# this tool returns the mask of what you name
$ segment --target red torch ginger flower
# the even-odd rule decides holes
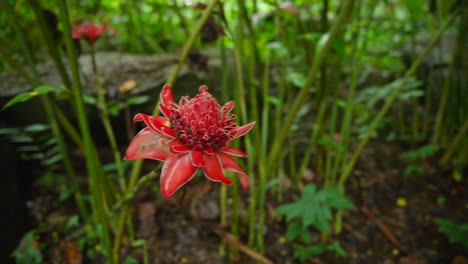
[[[90,44],[94,44],[95,41],[100,38],[102,34],[103,34],[107,27],[106,23],[99,25],[89,22],[85,22],[83,23],[77,23],[75,24],[73,29],[72,30],[72,37],[75,39],[83,38],[85,40]]]
[[[240,126],[233,122],[236,116],[230,113],[234,106],[234,102],[230,101],[221,107],[216,100],[208,91],[207,86],[201,86],[198,93],[194,98],[182,97],[178,105],[174,100],[172,90],[169,85],[165,85],[161,93],[161,101],[159,108],[164,116],[152,116],[139,113],[134,118],[134,122],[143,121],[147,127],[141,130],[131,142],[126,152],[126,159],[133,160],[142,158],[159,160],[165,162],[161,172],[160,185],[162,194],[166,197],[173,195],[177,190],[191,179],[200,167],[208,179],[228,185],[232,183],[223,173],[222,169],[237,172],[240,182],[244,189],[249,189],[249,179],[246,173],[237,165],[232,156],[247,157],[246,153],[238,149],[228,146],[229,142],[248,133],[255,124],[255,122]]]

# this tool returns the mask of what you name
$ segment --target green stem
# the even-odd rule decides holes
[[[59,15],[63,30],[72,76],[72,88],[74,103],[75,101],[76,112],[80,129],[83,139],[83,144],[85,152],[87,171],[90,178],[90,184],[93,203],[93,207],[97,212],[96,219],[96,223],[99,223],[102,229],[101,234],[101,241],[107,252],[110,253],[110,238],[107,215],[104,209],[104,200],[101,193],[102,175],[102,167],[93,141],[90,132],[83,96],[79,73],[76,50],[73,43],[68,8],[66,0],[58,0],[59,10],[60,10]],[[120,262],[117,259],[109,258],[108,260],[111,264]]]
[[[89,214],[85,205],[84,201],[71,161],[67,146],[62,132],[60,129],[57,116],[53,113],[62,114],[56,105],[53,96],[49,95],[43,95],[41,98],[42,107],[43,106],[50,124],[52,132],[58,143],[61,156],[63,157],[65,171],[73,190],[73,194],[81,215],[86,223],[89,223]],[[31,77],[23,67],[12,59],[7,52],[0,47],[0,54],[6,58],[29,83],[32,87],[36,87],[40,85],[39,76],[36,70],[32,53],[26,44],[24,35],[20,28],[18,21],[8,1],[2,1],[7,8],[7,13],[10,19],[10,22],[13,26],[18,40],[32,71],[33,76]],[[69,131],[74,131],[73,129]]]
[[[458,147],[460,147],[460,144],[463,138],[467,135],[468,131],[468,121],[466,121],[458,133],[449,146],[444,155],[441,159],[440,162],[442,165],[447,165],[448,162],[450,158]]]
[[[61,77],[63,81],[65,86],[69,88],[72,87],[70,78],[67,72],[59,52],[59,49],[56,44],[45,19],[43,13],[43,9],[40,5],[40,2],[36,0],[28,0],[36,16],[37,22],[41,31],[41,34],[46,43],[49,54],[52,58]]]
[[[433,38],[429,44],[414,62],[411,67],[406,73],[402,80],[399,87],[394,90],[385,103],[375,118],[374,118],[362,140],[355,151],[351,159],[345,168],[338,182],[339,186],[343,186],[350,174],[365,145],[367,144],[371,136],[375,131],[378,125],[390,108],[393,103],[405,86],[406,83],[412,75],[414,75],[419,67],[422,61],[436,45],[440,39],[444,31],[452,24],[459,12],[453,13],[449,20],[445,24]]]
[[[122,158],[118,147],[114,131],[111,124],[109,114],[107,102],[105,97],[106,95],[106,91],[99,82],[97,72],[97,66],[95,56],[95,49],[93,44],[90,45],[91,51],[91,58],[93,71],[93,75],[98,96],[98,105],[101,112],[101,119],[114,157],[114,161],[116,165],[120,186],[122,191],[126,190],[125,176],[122,162]]]
[[[187,57],[197,38],[204,26],[209,17],[218,1],[219,0],[213,0],[207,7],[204,11],[201,18],[198,21],[192,33],[182,49],[178,64],[175,65],[168,79],[167,83],[174,86],[179,72],[183,65]],[[155,107],[153,113],[154,115],[158,113],[158,107]]]
[[[286,120],[282,125],[282,128],[280,133],[273,145],[269,159],[269,164],[267,174],[269,174],[273,171],[282,149],[286,138],[290,131],[290,129],[302,105],[308,97],[309,90],[310,86],[314,83],[317,73],[331,48],[333,42],[338,36],[342,29],[345,25],[349,14],[351,13],[355,0],[347,0],[343,6],[342,10],[332,27],[329,33],[323,37],[321,41],[326,41],[322,49],[317,49],[317,53],[312,67],[308,75],[305,83],[289,111],[289,114]]]

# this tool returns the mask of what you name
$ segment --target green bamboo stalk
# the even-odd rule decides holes
[[[458,133],[454,138],[453,140],[445,152],[443,156],[440,161],[440,164],[445,165],[447,165],[448,162],[457,148],[458,148],[463,144],[460,144],[462,140],[468,133],[468,121],[466,121],[461,128]]]
[[[445,133],[444,132],[448,129],[443,125],[451,123],[448,119],[453,118],[454,112],[448,110],[451,104],[449,100],[450,98],[450,93],[451,91],[454,98],[455,90],[452,86],[452,81],[454,77],[454,71],[457,67],[456,66],[457,60],[459,60],[463,57],[461,53],[464,48],[464,44],[459,41],[463,39],[463,35],[466,29],[466,26],[468,23],[464,22],[465,23],[460,22],[458,30],[458,39],[455,50],[453,54],[452,60],[449,66],[449,72],[448,76],[445,80],[442,89],[442,94],[440,99],[436,116],[435,121],[433,133],[431,140],[432,144],[437,145],[444,145],[442,138]],[[463,94],[459,96],[456,96],[456,98],[464,98]],[[461,7],[465,9],[464,15],[466,16],[466,7]],[[454,106],[459,106],[460,104],[453,103]]]
[[[270,70],[269,53],[266,58],[262,84],[262,95],[263,99],[261,131],[260,144],[261,148],[258,153],[259,159],[259,170],[260,182],[258,187],[259,191],[257,192],[257,188],[255,180],[255,177],[251,177],[252,181],[252,185],[251,194],[249,198],[248,215],[248,245],[253,248],[255,239],[260,240],[261,238],[256,236],[256,212],[257,204],[263,207],[265,198],[264,189],[266,182],[266,175],[263,170],[266,159],[268,142],[269,114],[270,107],[268,99],[269,95],[269,72]],[[264,215],[260,215],[259,220],[259,224],[264,220]],[[249,162],[249,165],[253,165],[253,162]]]
[[[83,198],[83,196],[79,188],[79,185],[70,160],[68,149],[61,131],[59,127],[55,127],[58,123],[54,114],[58,113],[55,104],[54,98],[49,95],[42,95],[40,98],[50,125],[53,134],[56,139],[59,146],[60,153],[63,158],[65,172],[71,184],[73,190],[73,195],[81,215],[86,223],[89,223],[89,214]],[[0,46],[0,56],[6,59],[4,60],[9,63],[32,87],[36,87],[40,85],[37,77],[30,76],[20,63],[15,62],[13,58]]]
[[[107,215],[104,209],[104,202],[100,189],[103,182],[101,178],[102,174],[102,167],[90,132],[83,96],[79,73],[76,50],[73,43],[67,3],[65,0],[59,0],[57,1],[59,8],[59,18],[62,24],[63,30],[72,76],[72,91],[76,109],[76,112],[80,129],[83,139],[83,145],[86,152],[86,161],[87,169],[90,179],[90,184],[93,203],[93,207],[96,211],[95,220],[102,228],[100,239],[108,255],[110,257],[110,236]],[[110,264],[118,263],[118,259],[116,259],[109,257],[108,260]]]
[[[182,49],[178,64],[175,65],[168,79],[167,83],[173,86],[175,85],[175,82],[179,72],[183,65],[188,55],[196,40],[213,10],[218,1],[219,0],[213,0],[206,8],[203,13],[201,18],[199,19],[192,32],[192,34],[186,42]],[[158,107],[155,107],[153,114],[158,113]]]
[[[95,49],[94,44],[90,44],[91,52],[91,58],[93,71],[93,75],[96,89],[98,94],[97,100],[101,114],[101,120],[105,130],[106,135],[114,157],[114,161],[116,165],[119,182],[122,191],[126,191],[126,185],[124,171],[121,157],[114,131],[111,124],[109,112],[107,102],[105,97],[106,91],[99,82],[98,77],[98,71],[95,56]]]
[[[311,157],[312,151],[317,141],[318,137],[322,132],[325,120],[326,104],[320,104],[318,114],[314,125],[313,126],[312,134],[309,138],[302,163],[298,173],[300,175],[304,175],[305,170],[306,170]],[[298,185],[298,182],[294,184]]]
[[[41,98],[42,107],[43,106],[50,124],[52,132],[57,141],[61,155],[63,158],[64,166],[66,174],[72,186],[73,191],[73,195],[78,206],[81,215],[85,222],[89,223],[89,215],[81,192],[78,183],[70,158],[69,152],[62,133],[58,124],[57,118],[54,113],[61,113],[56,106],[53,96],[49,95],[43,95]],[[13,26],[17,39],[29,65],[33,76],[29,76],[26,70],[20,64],[16,64],[14,60],[10,58],[9,54],[0,48],[0,52],[19,71],[29,83],[33,87],[40,86],[39,75],[36,69],[35,64],[31,50],[27,47],[23,33],[19,25],[18,20],[14,13],[13,9],[8,1],[1,1],[7,9],[7,13],[10,22]]]
[[[53,40],[52,35],[45,19],[42,12],[42,9],[39,2],[35,0],[28,0],[36,16],[37,21],[40,29],[49,54],[53,60],[64,84],[66,88],[71,88],[71,83],[70,78],[66,70],[60,55],[59,50],[57,46]],[[82,146],[82,143],[78,134],[75,127],[66,119],[61,109],[57,108],[57,115],[62,126],[70,137],[78,146]],[[69,101],[73,104],[72,100]]]
[[[25,55],[26,60],[29,65],[32,72],[33,76],[39,76],[39,75],[35,66],[36,65],[33,54],[28,46],[27,47],[26,41],[24,35],[21,30],[20,26],[18,22],[17,23],[18,19],[12,7],[10,2],[6,0],[2,0],[1,2],[4,7],[6,8],[7,18],[10,24],[12,25],[19,43],[22,51],[24,52],[26,56]]]
[[[227,57],[225,44],[223,38],[220,47],[221,58],[222,80],[222,98],[223,102],[229,101],[230,96],[230,90],[229,71],[227,65]],[[220,188],[220,224],[222,228],[227,228],[227,186],[223,184]],[[226,244],[224,241],[220,244],[219,251],[220,256],[226,256]]]
[[[269,158],[269,164],[267,174],[271,173],[275,167],[285,140],[295,119],[300,108],[308,97],[309,88],[315,81],[316,75],[331,48],[333,42],[339,34],[346,23],[349,14],[351,13],[355,0],[347,0],[343,6],[342,10],[338,16],[329,33],[322,38],[321,42],[325,41],[323,48],[319,45],[312,68],[310,70],[305,83],[298,95],[291,108],[290,109],[288,117],[282,125],[281,131],[274,143]]]
[[[368,142],[371,136],[375,131],[378,125],[390,108],[393,103],[401,92],[403,90],[404,86],[411,76],[415,74],[420,65],[422,61],[428,54],[436,45],[440,39],[444,31],[452,24],[459,12],[458,10],[452,14],[452,15],[442,28],[439,31],[436,36],[433,37],[431,41],[413,63],[410,69],[406,73],[402,80],[399,87],[394,90],[385,103],[377,115],[373,120],[370,125],[367,131],[354,153],[351,159],[345,168],[338,182],[339,186],[343,186],[349,176],[363,149]]]
[[[72,87],[70,78],[63,63],[60,56],[59,49],[54,41],[51,33],[45,18],[44,18],[42,6],[41,8],[39,1],[35,0],[28,0],[36,16],[36,19],[47,47],[49,54],[52,58],[61,77],[63,82],[66,87]]]

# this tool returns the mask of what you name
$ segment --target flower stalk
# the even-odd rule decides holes
[[[92,200],[92,206],[95,211],[95,222],[100,224],[102,228],[101,237],[102,246],[107,250],[111,250],[110,243],[110,231],[109,231],[107,214],[104,207],[107,203],[105,200],[107,195],[106,192],[102,192],[103,184],[103,173],[101,163],[90,132],[88,120],[86,113],[78,67],[77,52],[73,43],[71,26],[70,23],[67,4],[65,0],[58,0],[59,10],[59,17],[63,28],[69,62],[72,75],[72,90],[78,122],[83,140],[83,145],[86,155],[86,165],[90,180],[90,185]],[[115,263],[114,259],[110,258],[109,263]]]

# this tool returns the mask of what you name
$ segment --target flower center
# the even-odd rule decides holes
[[[207,92],[198,94],[193,98],[183,97],[178,106],[174,104],[170,118],[171,128],[175,131],[178,142],[193,150],[203,150],[210,148],[217,150],[224,146],[230,140],[229,133],[236,125],[232,122],[233,116],[224,112],[222,107],[217,103],[217,100]]]

